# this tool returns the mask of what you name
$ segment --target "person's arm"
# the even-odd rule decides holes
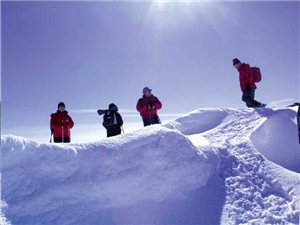
[[[143,105],[142,100],[143,99],[139,99],[137,103],[137,106],[136,107],[138,112],[141,112],[147,110],[148,106],[147,105]]]
[[[244,91],[245,91],[246,87],[247,87],[247,83],[251,84],[250,83],[251,79],[249,79],[249,74],[248,76],[247,72],[243,71],[240,71],[240,82],[241,90]]]
[[[57,123],[56,119],[57,117],[54,113],[51,118],[51,128],[54,129],[61,129],[62,125],[62,123]]]
[[[123,126],[123,120],[120,114],[118,113],[116,113],[118,123],[120,127]]]
[[[157,110],[158,110],[162,108],[162,104],[156,96],[155,99],[154,105]]]
[[[67,115],[68,121],[69,129],[72,129],[74,125],[74,123],[72,119],[69,115]]]

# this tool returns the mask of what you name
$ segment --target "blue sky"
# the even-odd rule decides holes
[[[142,121],[135,109],[137,100],[142,96],[141,89],[146,86],[153,88],[153,93],[163,102],[163,108],[160,112],[163,123],[183,113],[187,113],[198,108],[211,107],[245,107],[242,101],[237,72],[232,65],[232,59],[236,57],[242,61],[261,68],[263,79],[256,92],[257,100],[274,105],[280,100],[287,102],[299,101],[299,2],[149,2],[1,2],[2,92],[2,134],[13,134],[48,142],[50,114],[56,111],[58,102],[63,101],[75,122],[73,133],[73,141],[96,140],[105,137],[105,131],[101,124],[102,120],[94,111],[100,108],[105,108],[112,102],[118,105],[125,121],[125,132],[142,126]]]

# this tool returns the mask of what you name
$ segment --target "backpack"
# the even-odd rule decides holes
[[[260,68],[256,67],[251,67],[253,74],[254,78],[254,82],[257,83],[261,81],[262,80],[262,76],[261,73]]]
[[[118,123],[116,116],[116,114],[114,113],[110,113],[109,115],[105,114],[103,120],[103,126],[107,129],[111,129],[115,127],[116,127],[116,126]]]

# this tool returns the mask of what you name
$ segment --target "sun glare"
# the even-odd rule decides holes
[[[152,20],[153,24],[161,30],[166,28],[170,29],[177,29],[181,25],[187,22],[189,23],[193,22],[194,18],[197,14],[205,14],[204,9],[206,4],[204,1],[180,0],[153,0],[151,6],[149,10],[149,17]]]

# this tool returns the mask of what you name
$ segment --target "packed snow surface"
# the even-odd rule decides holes
[[[165,125],[157,125],[140,129],[136,131],[100,141],[86,144],[45,144],[14,136],[6,135],[1,137],[2,163],[2,198],[7,204],[3,221],[9,221],[13,224],[128,224],[293,224],[299,224],[300,168],[300,151],[295,120],[296,108],[289,109],[200,109],[183,116]]]

